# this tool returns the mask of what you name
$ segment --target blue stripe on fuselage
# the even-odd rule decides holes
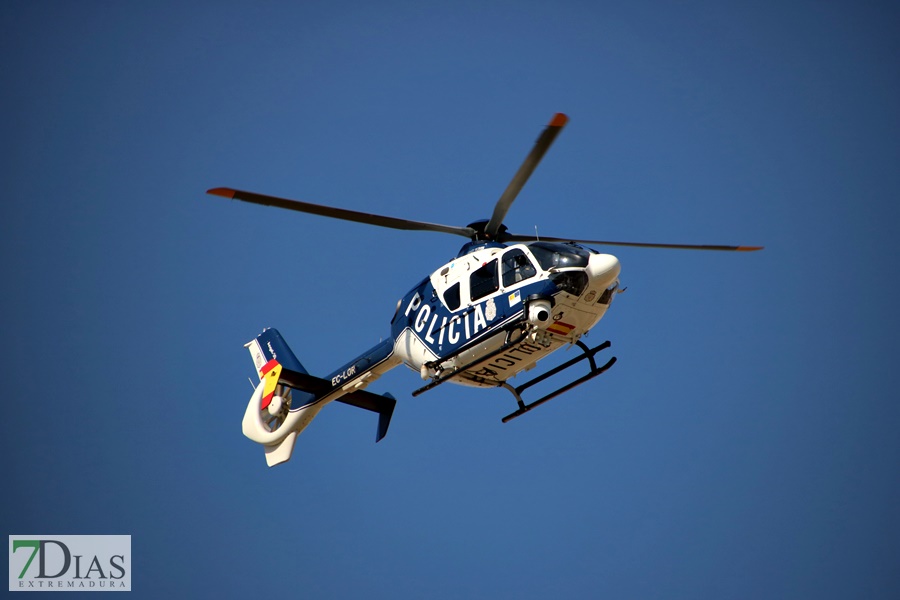
[[[513,290],[508,290],[481,300],[473,305],[451,312],[439,298],[432,285],[430,279],[426,279],[404,297],[392,325],[392,338],[397,339],[405,329],[409,329],[437,356],[447,356],[472,341],[495,330],[500,325],[521,314],[525,299],[531,295],[551,296],[560,290],[547,279],[535,281]],[[510,296],[515,296],[514,301],[510,301]]]

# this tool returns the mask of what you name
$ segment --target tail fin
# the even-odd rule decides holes
[[[272,360],[277,360],[284,368],[304,374],[308,373],[293,353],[279,332],[272,328],[267,328],[253,340],[244,345],[250,352],[261,380],[264,374],[261,369]]]
[[[284,384],[286,379],[297,379],[290,374],[309,375],[305,369],[293,353],[279,332],[272,328],[267,328],[256,338],[245,345],[249,350],[257,370],[261,382],[265,380],[263,395],[260,404],[260,410],[265,409],[271,404],[279,384]],[[292,393],[292,407],[305,406],[315,400],[315,394],[303,393],[294,398]]]

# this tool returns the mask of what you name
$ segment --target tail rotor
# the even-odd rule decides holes
[[[283,425],[291,407],[292,397],[292,388],[279,383],[276,387],[272,398],[268,405],[260,408],[260,418],[268,432],[275,432]]]

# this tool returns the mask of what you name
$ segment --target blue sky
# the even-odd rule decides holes
[[[2,333],[6,416],[2,423],[4,506],[0,519],[7,534],[131,534],[134,594],[333,597],[894,598],[900,591],[900,449],[894,280],[900,182],[900,18],[890,2],[701,2],[217,3],[5,2],[0,5],[0,182],[0,270],[4,281]],[[374,415],[330,404],[300,438],[290,464],[267,470],[261,450],[239,433],[253,367],[242,345],[266,326],[277,326],[310,372],[324,374],[386,337],[397,298],[456,253],[463,240],[438,234],[397,232],[233,202],[203,194],[210,187],[226,186],[455,226],[487,217],[544,124],[559,110],[571,119],[505,219],[512,231],[640,241],[766,245],[754,255],[615,248],[627,289],[590,337],[611,340],[618,363],[607,374],[507,425],[499,421],[515,407],[506,391],[443,386],[415,399],[418,374],[397,368],[369,388],[399,398],[390,434],[376,447]]]

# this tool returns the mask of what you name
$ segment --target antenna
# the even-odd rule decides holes
[[[536,224],[534,227],[535,231],[535,235],[536,241],[540,241],[540,239],[538,233],[538,227]]]

